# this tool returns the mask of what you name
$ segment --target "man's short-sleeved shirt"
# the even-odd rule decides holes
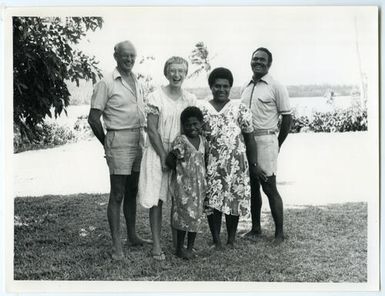
[[[286,87],[285,87],[276,81],[268,74],[267,74],[256,82],[252,80],[241,90],[241,101],[250,108],[253,115],[253,124],[254,130],[266,129],[271,130],[277,129],[280,114],[291,114],[291,108],[288,93]]]
[[[131,74],[135,82],[135,90],[132,90],[128,83],[124,81],[116,67],[112,74],[110,74],[104,78],[95,85],[91,101],[91,108],[97,109],[102,111],[103,119],[105,126],[107,130],[120,130],[124,129],[137,128],[145,126],[144,99],[144,91],[132,72]]]

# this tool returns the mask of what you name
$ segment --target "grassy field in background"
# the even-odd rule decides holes
[[[236,248],[218,252],[209,248],[210,236],[206,221],[203,222],[202,233],[198,234],[196,243],[197,257],[190,261],[181,260],[173,255],[168,219],[170,210],[165,206],[162,240],[167,259],[163,262],[154,261],[150,256],[151,246],[140,247],[126,247],[124,261],[112,262],[109,250],[111,244],[106,214],[108,196],[104,194],[79,194],[75,195],[15,198],[14,255],[14,280],[122,280],[145,281],[199,281],[330,282],[365,282],[367,278],[367,203],[350,203],[321,206],[306,206],[285,209],[285,228],[288,240],[276,247],[271,242],[273,235],[273,226],[270,212],[263,212],[264,237],[256,241],[245,240],[238,235]],[[142,237],[150,238],[148,211],[139,207],[137,221],[138,232]],[[251,226],[247,219],[239,224],[239,231],[244,232]],[[226,239],[224,222],[222,228],[223,241]]]

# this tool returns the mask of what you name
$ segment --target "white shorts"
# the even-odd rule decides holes
[[[260,167],[266,174],[268,176],[277,175],[277,162],[279,150],[278,141],[278,137],[274,134],[269,135],[262,135],[254,136],[256,142],[257,148],[257,161]]]

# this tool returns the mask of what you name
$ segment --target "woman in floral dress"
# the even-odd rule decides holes
[[[250,173],[256,176],[260,173],[256,160],[256,146],[253,135],[252,115],[249,109],[241,103],[230,101],[229,96],[233,81],[233,77],[231,71],[225,68],[216,68],[211,73],[208,80],[213,96],[212,100],[204,103],[201,107],[204,117],[204,124],[203,129],[209,145],[209,152],[207,172],[207,193],[205,203],[207,211],[209,225],[215,247],[221,249],[220,231],[223,212],[225,214],[228,237],[227,243],[230,247],[234,247],[236,232],[240,215],[244,216],[248,214],[250,205],[250,188],[249,167],[250,163]]]
[[[166,61],[164,68],[164,74],[169,82],[169,84],[156,90],[149,95],[146,111],[147,115],[147,127],[148,137],[145,147],[141,164],[139,182],[138,196],[139,202],[143,207],[150,209],[150,223],[153,241],[152,255],[155,260],[164,260],[165,256],[162,251],[160,238],[162,219],[162,208],[163,202],[170,201],[169,185],[170,171],[166,164],[166,158],[169,151],[174,140],[180,133],[181,128],[180,123],[180,114],[186,107],[196,105],[196,97],[181,88],[188,71],[188,64],[186,60],[180,57],[172,57]]]

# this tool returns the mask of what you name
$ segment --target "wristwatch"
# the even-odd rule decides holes
[[[258,164],[256,163],[252,163],[251,166],[256,167],[258,167]]]

